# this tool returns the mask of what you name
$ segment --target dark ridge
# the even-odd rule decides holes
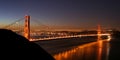
[[[0,50],[1,58],[2,56],[4,60],[6,59],[9,60],[7,59],[11,60],[16,59],[17,60],[18,59],[22,59],[23,60],[27,58],[27,59],[36,60],[55,60],[52,56],[41,47],[35,43],[33,42],[31,42],[27,39],[22,36],[17,34],[10,30],[4,29],[0,29],[0,39],[1,37],[0,42]]]

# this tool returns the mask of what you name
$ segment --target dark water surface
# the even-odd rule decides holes
[[[85,38],[80,39],[82,38],[75,38],[67,39],[57,40],[47,41],[43,41],[35,42],[41,46],[57,60],[120,60],[120,43],[110,43],[110,41],[106,40],[99,40],[97,43],[96,41],[92,39],[88,39],[88,36],[87,39]],[[89,42],[85,43],[87,42],[85,41],[91,41]]]
[[[109,55],[110,47],[108,41],[101,41],[97,42],[94,42],[82,45],[78,46],[77,47],[67,51],[54,55],[54,58],[57,60],[108,60],[109,59]]]

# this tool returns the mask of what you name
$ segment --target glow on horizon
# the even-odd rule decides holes
[[[72,0],[68,1],[67,0],[63,1],[56,0],[52,1],[48,0],[47,1],[41,0],[28,0],[30,1],[24,0],[3,0],[1,1],[0,2],[0,7],[3,7],[0,10],[0,25],[8,24],[13,22],[17,19],[16,18],[20,19],[18,18],[24,17],[25,14],[30,15],[33,17],[37,17],[41,22],[50,24],[54,26],[58,25],[62,26],[73,26],[79,28],[88,29],[92,29],[92,27],[93,27],[99,23],[105,27],[103,28],[115,28],[120,29],[119,26],[120,26],[119,21],[120,23],[119,17],[120,9],[119,5],[120,6],[119,2],[115,1],[88,1],[90,2],[84,1],[76,1]],[[61,27],[63,28],[65,27]]]

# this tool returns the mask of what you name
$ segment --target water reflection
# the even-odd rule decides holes
[[[87,44],[81,46],[81,45],[76,47],[72,49],[58,54],[54,55],[54,58],[57,60],[108,60],[109,50],[109,43],[108,45],[107,41],[101,41],[101,40],[97,42],[94,42]]]

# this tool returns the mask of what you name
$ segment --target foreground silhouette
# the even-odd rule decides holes
[[[6,60],[10,59],[9,60],[15,59],[16,60],[20,59],[24,60],[24,59],[39,60],[55,60],[53,57],[42,48],[38,45],[33,42],[31,42],[22,36],[15,33],[10,30],[2,29],[0,29],[0,52],[1,60],[3,57],[3,60],[8,59]]]

